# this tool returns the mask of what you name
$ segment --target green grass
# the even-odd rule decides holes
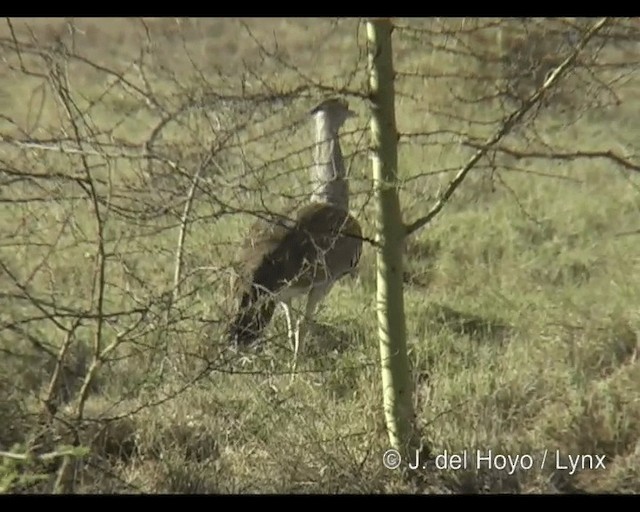
[[[74,443],[73,424],[78,426],[78,442],[91,450],[75,462],[73,492],[280,493],[487,492],[640,492],[640,368],[637,358],[640,323],[640,237],[637,233],[640,206],[639,177],[605,159],[517,158],[501,155],[473,170],[438,217],[406,242],[405,303],[417,417],[432,454],[474,452],[529,455],[539,464],[543,454],[606,455],[606,469],[567,472],[547,466],[513,473],[488,469],[416,471],[409,479],[382,466],[382,454],[389,447],[383,419],[375,309],[375,252],[365,247],[359,277],[338,284],[324,304],[293,384],[283,315],[277,314],[266,345],[243,360],[222,361],[219,337],[230,307],[228,266],[244,230],[264,207],[276,211],[304,200],[311,152],[305,110],[322,94],[308,81],[362,92],[365,82],[364,29],[352,20],[247,20],[254,35],[274,56],[263,56],[238,20],[147,20],[149,39],[139,21],[77,20],[76,51],[93,62],[123,74],[128,83],[77,59],[69,61],[69,87],[83,115],[78,117],[94,185],[102,199],[106,261],[103,310],[112,315],[102,325],[99,349],[118,343],[91,379],[82,421],[77,421],[79,393],[93,362],[97,329],[97,226],[92,203],[75,178],[87,177],[81,158],[46,147],[50,138],[73,138],[73,128],[48,81],[22,72],[20,58],[28,70],[47,73],[44,58],[3,49],[13,68],[0,74],[0,133],[5,137],[39,139],[39,147],[0,144],[0,179],[10,171],[39,175],[0,187],[0,450],[42,454]],[[457,77],[497,71],[470,58],[429,46],[456,47],[449,37],[413,38],[396,31],[397,69],[430,77],[399,76],[397,110],[404,219],[409,222],[428,212],[438,192],[475,151],[459,142],[486,139],[513,105],[490,98],[466,103],[460,97],[484,96],[500,84]],[[608,93],[571,75],[562,86],[574,94],[555,100],[507,138],[504,145],[517,151],[609,151],[632,155],[640,128],[632,113],[637,109],[637,72],[612,85],[620,103],[610,105]],[[346,128],[344,148],[351,162],[353,203],[368,236],[373,236],[374,219],[367,145],[367,104],[350,98],[360,117]],[[0,489],[10,492],[51,492],[62,458],[41,462],[4,461],[0,468]],[[190,213],[185,244],[181,290],[175,302],[171,298],[180,221],[193,174],[204,164]],[[13,21],[17,38],[29,41],[28,23],[43,49],[59,36],[70,46],[69,29],[56,20]],[[58,351],[68,342],[68,349],[53,393],[54,413],[45,408]],[[165,115],[177,112],[151,145],[156,159],[145,160],[142,146]],[[307,84],[292,101],[248,100],[255,94],[276,95]],[[476,46],[490,51],[495,37],[488,28],[475,39]],[[148,87],[163,109],[153,108],[137,91]],[[131,63],[146,47],[144,79]],[[607,50],[601,60],[624,58],[621,50]],[[611,81],[616,70],[602,68],[597,76]],[[247,97],[222,101],[211,95],[243,95]],[[0,37],[10,42],[10,30],[3,24]]]

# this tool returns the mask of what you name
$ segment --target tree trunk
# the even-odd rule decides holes
[[[406,348],[406,332],[403,297],[403,248],[405,233],[400,208],[397,185],[397,143],[398,137],[395,123],[394,92],[394,75],[391,38],[392,26],[390,19],[375,19],[367,22],[367,32],[369,47],[369,79],[372,114],[371,122],[373,173],[377,211],[376,218],[377,262],[377,312],[385,418],[391,446],[404,455],[418,446],[414,422],[412,383]]]

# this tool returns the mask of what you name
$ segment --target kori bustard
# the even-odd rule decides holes
[[[289,342],[294,348],[294,367],[309,324],[313,318],[317,308],[336,282],[346,275],[355,273],[362,249],[362,232],[359,222],[349,212],[349,190],[344,161],[339,141],[339,131],[346,120],[355,115],[344,101],[333,98],[321,103],[310,112],[315,122],[314,164],[311,173],[312,191],[310,202],[289,216],[283,216],[274,221],[259,220],[250,229],[236,261],[237,273],[232,292],[237,305],[227,333],[230,342],[236,346],[246,346],[259,339],[273,316],[276,305],[281,304],[286,314]],[[291,300],[305,295],[307,299],[305,311],[293,326],[291,315]]]

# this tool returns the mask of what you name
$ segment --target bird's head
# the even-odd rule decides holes
[[[330,98],[323,101],[310,111],[310,115],[315,118],[317,122],[327,124],[331,130],[337,132],[346,121],[348,119],[357,116],[355,112],[349,109],[348,102],[342,99],[336,98]]]

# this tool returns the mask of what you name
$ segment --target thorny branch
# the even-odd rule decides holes
[[[572,52],[547,78],[537,91],[526,101],[522,107],[514,111],[506,118],[501,126],[468,161],[439,196],[436,202],[426,215],[414,221],[407,224],[405,228],[407,237],[426,225],[443,209],[449,199],[468,174],[480,160],[522,120],[527,112],[541,101],[546,91],[552,88],[569,70],[587,44],[608,22],[609,18],[602,18],[588,30]]]
[[[572,152],[563,152],[555,151],[546,153],[537,151],[520,150],[501,145],[492,147],[493,150],[513,157],[519,159],[539,159],[562,160],[593,159],[604,159],[616,164],[625,169],[635,172],[640,172],[640,165],[635,163],[611,150],[605,151],[588,151],[584,150]],[[476,149],[481,149],[485,147],[471,142],[464,142],[463,144]]]

